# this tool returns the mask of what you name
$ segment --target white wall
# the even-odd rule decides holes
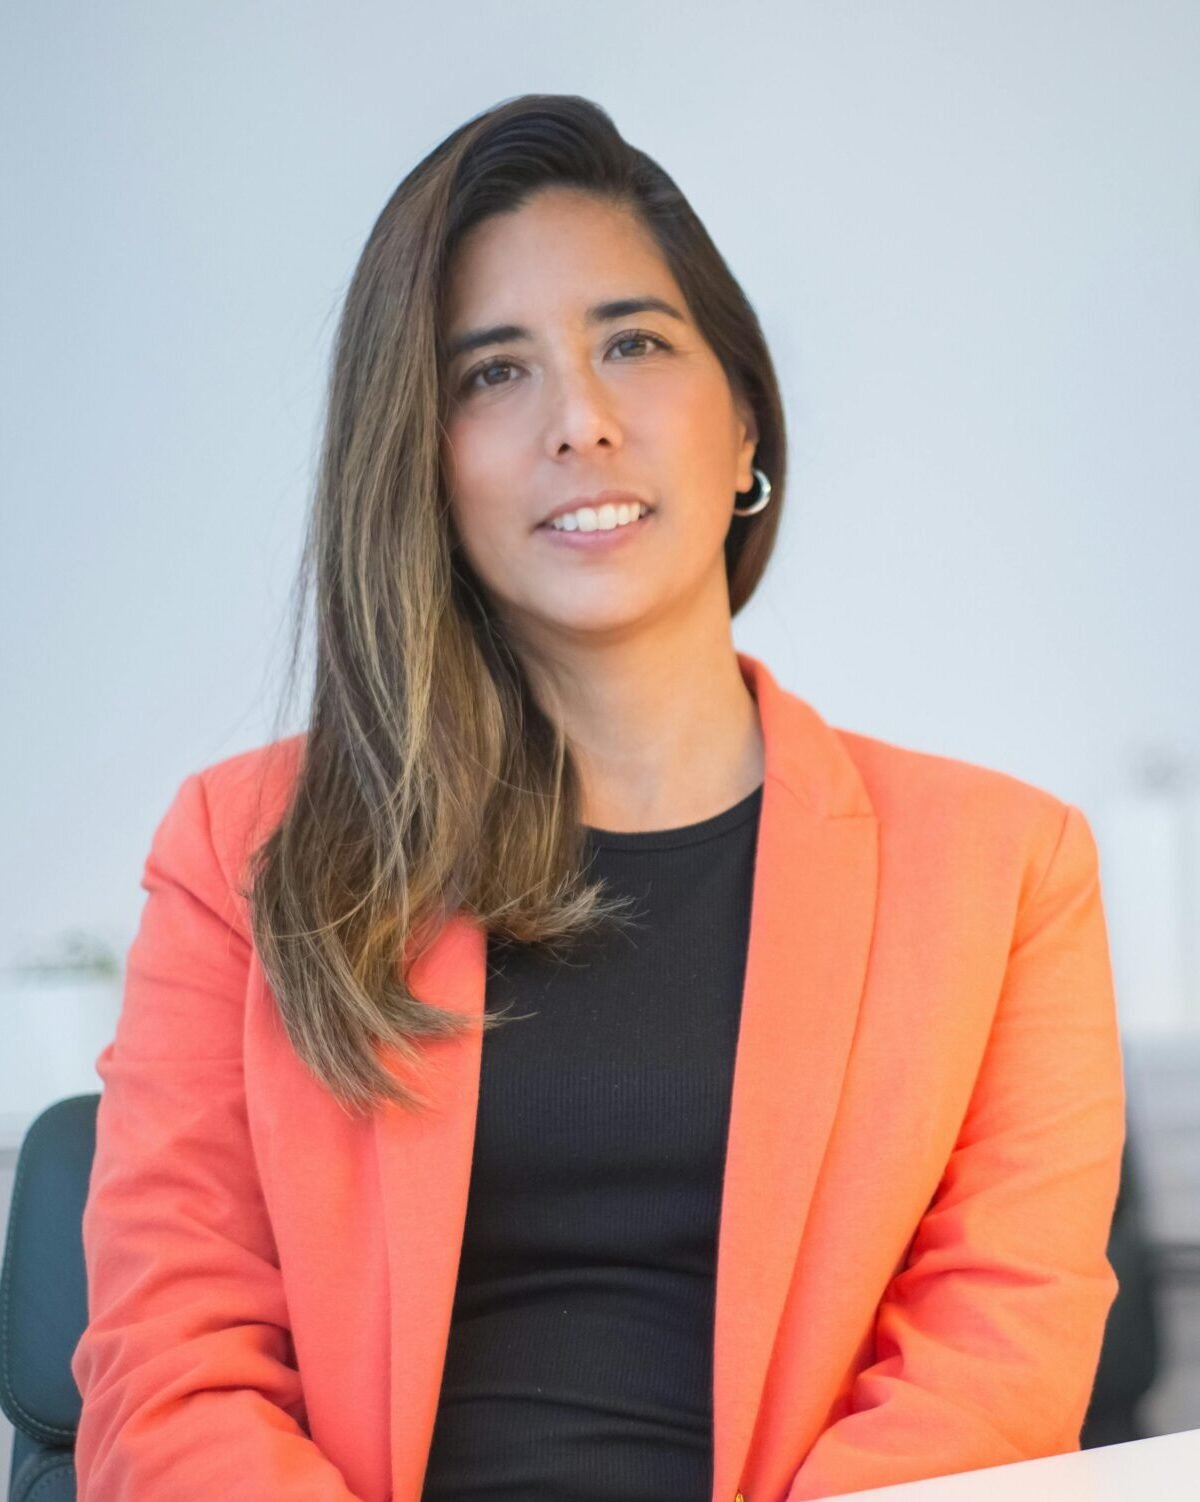
[[[597,100],[687,191],[762,316],[785,387],[792,476],[782,545],[737,637],[837,725],[1009,770],[1082,805],[1101,832],[1146,745],[1200,762],[1196,576],[1200,545],[1200,7],[1191,0],[712,4],[180,4],[40,2],[0,12],[0,438],[0,641],[7,734],[0,738],[0,964],[78,926],[127,946],[143,899],[138,883],[152,827],[187,772],[264,739],[318,432],[324,364],[341,298],[373,217],[413,163],[467,115],[526,90],[577,92]]]

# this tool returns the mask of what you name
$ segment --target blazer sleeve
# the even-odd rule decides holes
[[[264,1502],[356,1502],[339,1471],[305,1432],[302,1386],[294,1360],[281,1272],[249,1138],[242,1072],[242,1020],[251,945],[213,847],[203,773],[186,778],[154,834],[141,883],[147,894],[137,932],[129,950],[117,1032],[95,1063],[103,1084],[96,1121],[96,1145],[82,1223],[89,1319],[70,1365],[83,1402],[74,1450],[78,1502]]]
[[[785,1502],[798,1502],[1078,1450],[1109,1312],[1119,1286],[1107,1255],[1126,1128],[1123,1065],[1095,841],[1085,816],[1073,805],[1066,808],[1054,853],[1017,917],[997,1010],[964,1121],[935,1196],[922,1218],[904,1266],[889,1283],[876,1313],[874,1363],[856,1375],[846,1412],[819,1435],[794,1477]]]

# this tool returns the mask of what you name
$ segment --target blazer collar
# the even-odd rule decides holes
[[[878,873],[877,819],[860,774],[838,735],[807,702],[781,688],[762,661],[739,651],[738,664],[758,706],[765,747],[765,776],[754,871],[749,945],[733,1082],[717,1253],[714,1356],[714,1498],[733,1496],[747,1463],[781,1312],[800,1256],[808,1210],[834,1122],[859,1011],[874,922]],[[432,1040],[422,1046],[423,1072],[414,1077],[394,1054],[379,1054],[397,1076],[418,1087],[431,1106],[421,1117],[391,1105],[376,1114],[374,1127],[388,1244],[394,1496],[418,1497],[437,1408],[468,1197],[479,1088],[482,1035],[475,1030],[456,1039]],[[483,1016],[487,936],[471,917],[453,915],[414,962],[409,976],[414,995],[475,1017]]]

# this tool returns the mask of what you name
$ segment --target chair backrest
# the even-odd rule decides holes
[[[73,1448],[82,1402],[69,1363],[87,1322],[87,1289],[82,1237],[82,1220],[93,1158],[99,1093],[68,1097],[49,1106],[26,1128],[19,1151],[9,1209],[0,1294],[0,1403],[14,1430],[8,1493],[9,1502],[76,1502]]]
[[[1081,1448],[1088,1449],[1150,1437],[1139,1412],[1141,1402],[1161,1370],[1162,1326],[1160,1276],[1153,1246],[1149,1243],[1144,1208],[1143,1179],[1137,1148],[1127,1131],[1122,1161],[1121,1176],[1107,1254],[1119,1281],[1119,1291],[1109,1314],[1092,1396],[1081,1436]]]
[[[87,1322],[87,1289],[81,1227],[95,1145],[96,1117],[100,1094],[67,1097],[44,1110],[26,1130],[20,1149],[11,1199],[0,1289],[0,1404],[15,1430],[7,1502],[76,1502],[73,1447],[82,1401],[69,1364]],[[1098,1373],[1080,1444],[1085,1449],[1144,1437],[1137,1406],[1160,1370],[1161,1321],[1156,1264],[1144,1230],[1140,1169],[1127,1134],[1120,1185],[1108,1252],[1121,1285],[1107,1323]]]

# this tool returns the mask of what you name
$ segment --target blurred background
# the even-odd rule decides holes
[[[1142,1196],[1139,1211],[1164,1344],[1141,1414],[1150,1435],[1200,1427],[1200,50],[1197,0],[908,0],[867,3],[468,3],[447,7],[375,3],[43,3],[0,10],[0,663],[7,732],[0,741],[0,1212],[7,1213],[21,1133],[53,1100],[101,1088],[93,1060],[112,1035],[151,833],[186,774],[266,739],[284,660],[286,612],[316,455],[328,348],[352,269],[375,217],[403,175],[457,124],[502,99],[532,90],[589,96],[681,184],[758,311],[778,366],[790,430],[789,492],[778,550],[756,597],[735,622],[735,639],[836,726],[1008,771],[1082,807],[1099,842]]]

